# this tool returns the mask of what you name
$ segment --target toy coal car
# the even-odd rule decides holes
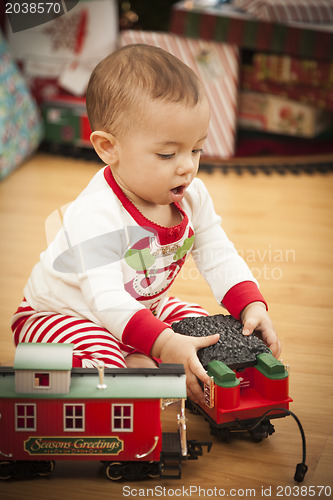
[[[231,316],[219,314],[214,316],[186,318],[172,325],[173,329],[179,333],[198,337],[215,333],[219,333],[220,337],[217,343],[198,351],[198,356],[210,377],[210,383],[203,386],[206,401],[202,404],[197,404],[188,399],[185,406],[194,412],[202,415],[209,424],[212,435],[223,441],[229,441],[232,433],[247,432],[253,437],[255,441],[260,441],[276,431],[269,420],[291,415],[298,425],[302,439],[302,462],[297,465],[294,479],[299,482],[303,481],[307,468],[305,463],[306,453],[306,445],[305,436],[301,423],[295,414],[289,410],[289,403],[293,401],[289,394],[289,374],[285,365],[276,359],[262,341],[254,335],[248,337],[242,335],[243,325]]]

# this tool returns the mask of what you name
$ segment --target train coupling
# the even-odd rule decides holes
[[[189,460],[197,460],[199,456],[203,455],[204,448],[207,447],[207,452],[210,452],[212,446],[212,442],[206,441],[188,440],[187,443],[187,455],[186,459]]]

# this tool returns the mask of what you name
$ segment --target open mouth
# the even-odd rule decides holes
[[[185,186],[181,185],[182,186],[178,186],[175,188],[171,189],[172,193],[176,195],[183,194],[185,190]]]
[[[186,187],[185,185],[180,185],[170,190],[171,196],[173,202],[180,202],[183,197],[185,193]]]

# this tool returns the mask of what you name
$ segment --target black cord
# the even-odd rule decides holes
[[[261,416],[256,424],[250,428],[247,428],[247,431],[251,431],[255,429],[270,413],[276,413],[276,411],[280,411],[284,413],[293,417],[297,424],[301,434],[302,442],[302,462],[297,464],[296,471],[294,476],[294,480],[298,482],[302,482],[308,469],[307,465],[305,464],[306,458],[306,440],[304,431],[301,423],[297,416],[291,411],[287,409],[283,408],[275,408],[267,411]],[[236,420],[239,421],[239,419]]]

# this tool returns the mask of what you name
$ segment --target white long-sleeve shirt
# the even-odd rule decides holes
[[[86,188],[66,210],[61,228],[53,241],[41,255],[31,274],[24,291],[25,297],[31,307],[37,311],[50,311],[89,319],[96,324],[104,327],[122,342],[148,354],[157,337],[166,326],[158,317],[163,305],[163,300],[190,252],[198,268],[209,284],[217,301],[225,306],[236,317],[247,304],[256,300],[263,300],[253,276],[245,262],[239,255],[221,227],[220,217],[215,213],[212,201],[202,181],[194,178],[178,208],[182,216],[181,223],[173,227],[162,227],[144,217],[122,191],[113,178],[111,170],[107,165],[96,174]]]

